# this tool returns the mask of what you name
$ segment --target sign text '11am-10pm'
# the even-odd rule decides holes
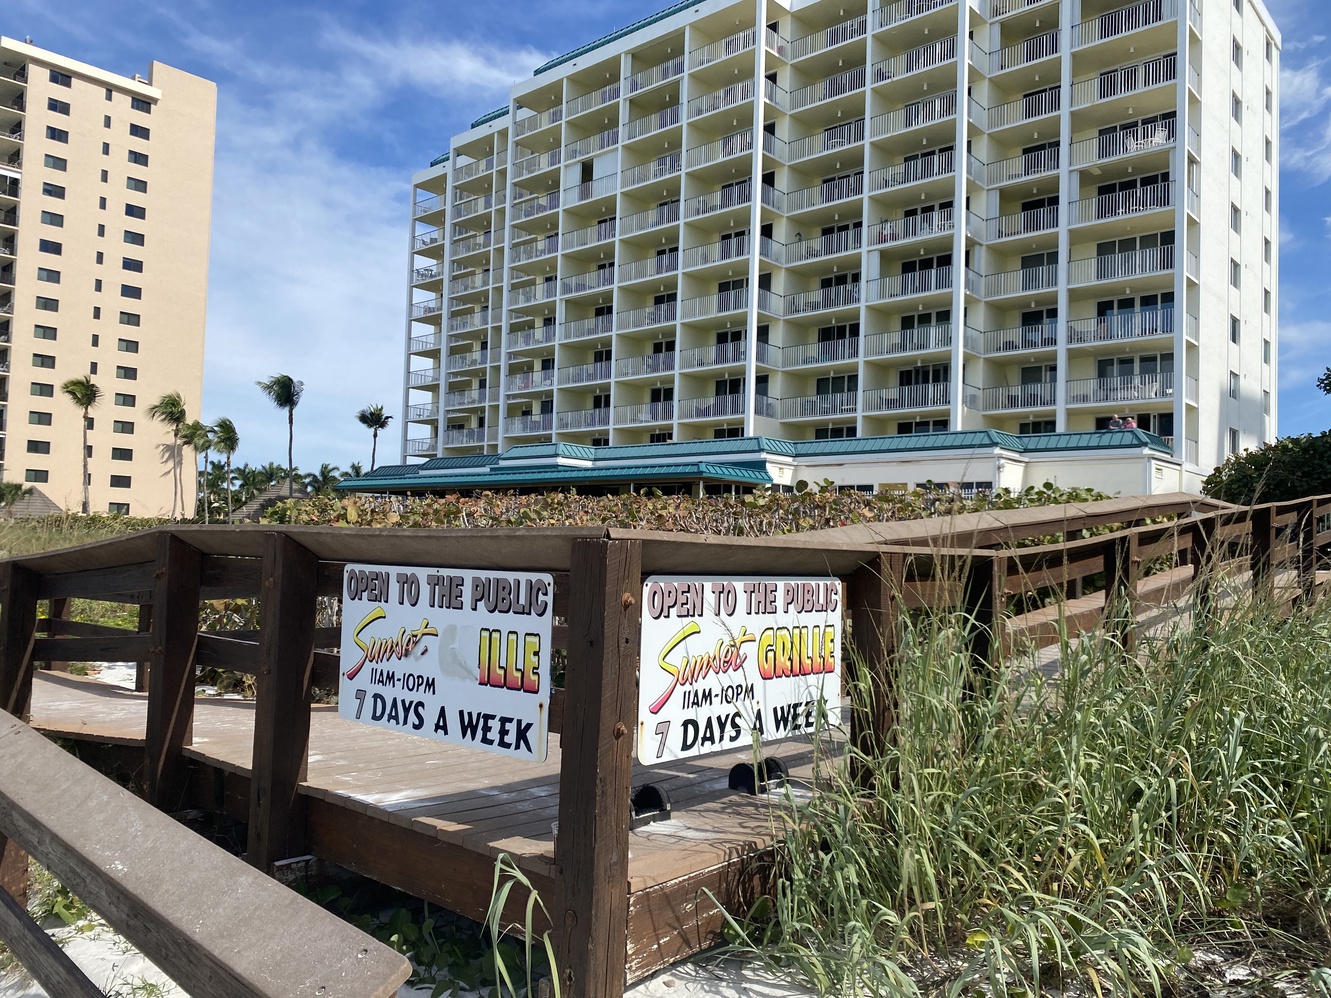
[[[834,578],[732,578],[653,576],[644,583],[637,754],[644,765],[752,746],[755,736],[765,742],[813,732],[820,722],[820,703],[828,712],[822,723],[840,723],[841,582]]]
[[[549,728],[553,581],[549,574],[488,572],[479,570],[348,564],[343,581],[339,715],[368,724],[538,762],[546,759]]]

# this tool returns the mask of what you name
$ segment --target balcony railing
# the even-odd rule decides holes
[[[678,317],[678,303],[673,301],[619,312],[616,318],[616,326],[621,332],[675,323]]]
[[[691,147],[687,152],[687,164],[690,169],[753,151],[753,135],[751,129],[734,133],[700,146]]]
[[[609,218],[579,229],[566,231],[559,241],[565,251],[592,245],[599,242],[614,239],[617,233],[617,219]]]
[[[516,373],[509,375],[505,383],[506,392],[537,392],[549,390],[555,386],[555,371],[548,369],[543,369]]]
[[[558,285],[552,281],[542,281],[532,286],[520,288],[511,288],[509,305],[515,307],[541,303],[550,301],[557,297],[558,291]]]
[[[680,305],[680,319],[690,320],[748,310],[750,298],[749,288],[741,288],[685,300]]]
[[[955,157],[954,152],[948,151],[878,170],[870,174],[870,193],[878,192],[951,175],[955,169]]]
[[[560,326],[559,341],[563,342],[611,333],[614,328],[614,317],[610,315],[603,315],[593,317],[568,321]]]
[[[1185,200],[1186,210],[1192,215],[1200,220],[1200,207],[1199,192],[1188,186],[1185,190]]]
[[[539,216],[559,209],[561,204],[561,193],[557,190],[541,196],[531,196],[525,200],[516,202],[513,206],[513,216],[515,220],[523,220]],[[609,178],[612,192],[614,178]],[[569,199],[575,203],[580,199],[575,197]],[[580,189],[574,187],[570,193],[575,192]]]
[[[1049,115],[1058,113],[1061,109],[1061,89],[1055,88],[1037,91],[1027,96],[986,109],[972,101],[972,107],[977,117],[987,121],[987,128],[991,131],[1027,122]]]
[[[1175,82],[1177,78],[1177,55],[1172,53],[1139,63],[1102,72],[1090,79],[1074,82],[1072,86],[1072,107],[1079,108],[1101,101],[1134,94],[1155,87]]]
[[[523,349],[550,345],[556,342],[557,335],[556,328],[552,325],[539,325],[532,329],[522,330],[510,330],[506,340],[506,346],[510,349]]]
[[[1098,16],[1081,22],[1072,27],[1072,44],[1074,49],[1117,37],[1177,18],[1178,14],[1178,0],[1141,0],[1128,6],[1103,13]]]
[[[565,117],[571,117],[619,100],[621,92],[620,84],[616,82],[605,87],[571,99],[565,103]]]
[[[785,317],[791,317],[814,312],[858,306],[861,300],[861,286],[858,282],[832,287],[826,287],[785,296]]]
[[[986,220],[986,235],[988,240],[993,241],[1051,231],[1058,228],[1059,209],[1057,205],[1043,208],[1017,212]]]
[[[454,316],[448,320],[448,332],[453,333],[464,332],[483,329],[489,326],[491,322],[491,314],[488,309],[475,312]]]
[[[874,117],[871,124],[871,135],[876,139],[938,122],[955,118],[957,107],[957,94],[953,91],[930,98],[917,101]]]
[[[445,447],[476,445],[487,443],[487,429],[483,427],[447,430],[443,434],[443,442]],[[425,453],[433,453],[432,450]]]
[[[1187,314],[1185,322],[1185,337],[1190,343],[1197,344],[1199,341],[1199,320],[1197,316],[1192,314]]]
[[[680,256],[679,252],[670,252],[643,260],[626,263],[619,266],[618,277],[619,282],[629,282],[650,279],[674,274],[679,270]]]
[[[949,234],[954,231],[955,225],[953,209],[948,208],[912,216],[888,220],[870,229],[869,242],[871,248],[908,240]]]
[[[449,295],[462,295],[475,292],[488,290],[491,283],[491,272],[487,270],[467,277],[452,279],[449,284]],[[428,271],[434,271],[433,276],[438,276],[438,266],[430,268],[422,268],[415,272],[418,276]]]
[[[879,358],[914,353],[950,350],[953,342],[951,323],[941,323],[909,329],[905,329],[872,334],[865,339],[864,352],[865,358]]]
[[[632,94],[678,77],[683,74],[685,61],[682,55],[646,69],[641,70],[629,76],[626,82],[628,94]]]
[[[752,79],[748,79],[689,100],[688,115],[690,119],[753,100],[755,87]]]
[[[626,169],[621,173],[621,187],[626,188],[676,175],[681,171],[682,159],[680,153],[676,152],[660,157],[655,161]]]
[[[787,159],[792,162],[826,152],[837,151],[864,141],[866,124],[862,118],[856,121],[826,129],[823,132],[788,142],[786,147]]]
[[[1069,284],[1080,284],[1101,281],[1117,281],[1131,278],[1173,272],[1175,257],[1174,246],[1170,245],[1071,261],[1069,265]]]
[[[679,370],[694,370],[702,368],[721,366],[731,366],[744,363],[747,357],[746,344],[740,341],[686,349],[679,352]]]
[[[677,353],[672,350],[634,357],[620,358],[615,365],[616,376],[623,378],[663,374],[673,372],[676,368]]]
[[[986,186],[996,187],[1013,182],[1022,181],[1055,172],[1060,169],[1060,148],[1052,148],[1024,154],[985,165],[983,175]]]
[[[789,60],[794,61],[863,37],[867,32],[867,17],[862,15],[841,23],[792,40],[789,47]]]
[[[441,195],[437,195],[423,199],[414,203],[413,208],[413,217],[418,218],[423,215],[433,212],[441,210],[443,206],[443,201]]]
[[[450,372],[473,369],[488,366],[488,350],[480,349],[464,353],[448,355],[445,359],[445,369]]]
[[[873,84],[880,84],[935,67],[955,60],[957,56],[957,41],[955,36],[950,36],[873,64],[871,79]]]
[[[794,112],[812,105],[863,90],[866,78],[865,67],[860,66],[790,92],[789,97],[789,111]]]
[[[562,121],[564,116],[564,110],[562,106],[552,108],[544,112],[517,119],[514,123],[514,137],[520,137]]]
[[[615,282],[615,270],[611,265],[604,268],[568,277],[561,282],[561,293],[565,295],[575,295],[599,290],[613,286]]]
[[[1068,342],[1070,346],[1141,339],[1167,335],[1172,336],[1174,331],[1174,312],[1172,308],[1165,308],[1075,320],[1068,322]]]
[[[437,419],[440,411],[440,407],[437,403],[428,405],[421,405],[409,406],[407,410],[407,419],[410,421],[419,421]],[[450,393],[450,395],[445,397],[451,401],[453,394],[466,394],[464,393]]]
[[[492,209],[495,205],[503,203],[502,196],[498,197],[494,194],[488,194],[481,196],[468,198],[454,203],[451,216],[455,220],[462,220]]]
[[[454,239],[451,245],[451,251],[454,258],[490,249],[493,244],[493,236],[492,231],[460,238]]]
[[[1070,206],[1069,222],[1074,225],[1141,214],[1174,206],[1174,181],[1168,181],[1131,190],[1102,195],[1073,202]]]
[[[517,244],[511,247],[510,262],[514,264],[528,262],[545,257],[558,252],[559,248],[559,236],[551,235],[543,238],[538,238],[530,242]]]
[[[858,392],[844,392],[819,395],[785,398],[780,401],[780,419],[818,418],[858,414],[859,404]]]
[[[471,407],[483,405],[497,400],[497,395],[494,390],[483,388],[449,392],[445,395],[445,402],[447,407]]]
[[[545,153],[526,157],[514,162],[512,170],[512,179],[518,180],[542,171],[556,167],[561,164],[563,157],[563,149],[557,148]]]
[[[773,262],[783,262],[786,267],[835,255],[859,251],[863,244],[863,231],[860,227],[851,230],[819,236],[808,239],[800,239],[784,245],[778,244],[781,259]],[[773,260],[773,254],[764,251],[763,255]]]
[[[441,230],[437,229],[433,229],[420,234],[414,237],[413,242],[413,251],[419,251],[438,244],[441,239]]]
[[[436,384],[440,381],[440,368],[434,368],[410,371],[408,375],[408,385],[411,387],[421,387]]]
[[[560,430],[579,430],[609,427],[611,410],[607,405],[606,407],[560,412],[557,417],[557,425]]]
[[[864,392],[863,408],[866,413],[877,413],[913,409],[943,408],[950,405],[951,386],[948,381],[923,384],[873,389]]]
[[[1170,372],[1155,374],[1145,374],[1106,378],[1072,380],[1067,383],[1067,405],[1098,405],[1169,399],[1174,396],[1174,374]]]
[[[623,140],[627,142],[680,124],[681,118],[681,106],[677,104],[656,112],[630,120],[625,125],[623,131]]]
[[[953,269],[950,265],[911,273],[882,278],[869,282],[868,298],[869,302],[879,302],[904,297],[947,291],[953,288]]]
[[[717,242],[688,248],[681,252],[681,261],[684,269],[688,269],[723,262],[747,259],[751,246],[748,235],[725,238]]]
[[[804,344],[792,344],[781,348],[781,368],[787,370],[810,365],[823,365],[856,360],[860,355],[861,340],[858,335],[844,338]]]
[[[785,212],[789,214],[814,208],[852,198],[862,197],[864,188],[864,178],[862,173],[857,173],[850,176],[824,182],[820,185],[785,193]]]
[[[685,399],[677,401],[677,415],[680,420],[718,418],[743,416],[746,410],[745,396],[740,394],[703,398]]]
[[[617,406],[614,411],[616,424],[623,425],[654,424],[673,422],[675,407],[674,401],[662,401],[631,405]]]
[[[406,440],[406,453],[411,456],[419,456],[434,455],[438,450],[438,438],[420,438]]]
[[[689,54],[689,63],[691,68],[696,69],[751,49],[756,44],[756,32],[754,28],[746,28],[723,39],[693,49]]]
[[[1019,410],[1024,411],[1034,409],[1053,407],[1056,403],[1057,384],[1052,382],[1037,383],[983,388],[981,394],[981,407],[984,412],[997,412]]]
[[[617,126],[605,130],[595,135],[589,136],[566,144],[565,149],[566,159],[570,160],[592,155],[618,144],[619,140],[619,130]]]
[[[1083,167],[1129,155],[1171,149],[1175,144],[1175,121],[1171,119],[1154,124],[1138,126],[1075,142],[1071,148],[1071,166]]]
[[[1199,0],[1188,0],[1187,9],[1188,24],[1200,34],[1202,18],[1201,9],[1199,4]]]
[[[967,348],[975,352],[987,356],[1052,348],[1058,345],[1058,326],[1054,321],[995,330],[968,330]]]
[[[680,219],[681,205],[677,202],[671,203],[626,216],[619,220],[620,235],[628,236],[663,226],[677,224]]]
[[[748,205],[752,199],[752,183],[747,179],[723,189],[690,198],[684,202],[686,218],[692,219],[716,212]],[[678,206],[672,206],[677,210]]]
[[[958,0],[897,0],[897,2],[886,4],[873,12],[874,30],[879,30],[938,9],[955,4]]]
[[[1045,265],[1025,268],[1020,270],[988,275],[984,279],[984,297],[988,298],[1001,297],[1037,291],[1051,290],[1057,287],[1058,269],[1056,265]]]
[[[618,176],[610,175],[582,183],[565,191],[570,205],[615,194],[618,184]]]
[[[790,48],[790,42],[769,26],[764,33],[764,47],[783,59],[789,58]]]
[[[1057,0],[990,0],[990,7],[989,18],[995,20],[1028,8],[1042,4],[1059,2]]]
[[[546,434],[553,432],[554,418],[553,413],[544,413],[542,414],[533,414],[510,417],[505,420],[505,433],[512,435],[523,435]]]
[[[441,313],[443,309],[443,297],[437,297],[421,302],[413,303],[411,307],[411,315],[412,319],[422,318]],[[4,275],[0,274],[0,283],[3,283]],[[11,274],[11,279],[8,283],[13,283]]]
[[[770,79],[764,79],[764,100],[772,104],[780,110],[788,112],[790,108],[790,94]]]
[[[1059,55],[1059,31],[1055,29],[1045,33],[1008,45],[989,55],[989,73],[994,74],[1020,67],[1045,59]]]

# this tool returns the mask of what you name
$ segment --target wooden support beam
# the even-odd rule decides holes
[[[32,653],[36,630],[39,579],[36,574],[11,562],[0,563],[0,591],[3,595],[3,604],[0,610],[0,710],[27,721],[30,706],[33,676],[32,671]]]
[[[0,938],[16,955],[19,962],[48,993],[66,998],[104,998],[103,992],[78,968],[57,942],[42,929],[27,913],[24,907],[4,890],[0,890]]]
[[[964,567],[962,598],[962,610],[969,619],[968,641],[973,668],[985,685],[983,693],[987,694],[995,658],[1002,650],[1002,619],[1005,607],[1003,595],[1005,584],[1002,556],[987,556],[975,552]]]
[[[1135,647],[1136,631],[1136,590],[1141,568],[1138,534],[1128,533],[1107,538],[1104,556],[1105,594],[1104,626],[1115,634],[1126,651]]]
[[[149,654],[148,699],[145,737],[147,758],[146,787],[148,801],[166,811],[178,810],[186,784],[187,770],[183,747],[191,744],[195,687],[195,654],[200,612],[200,581],[201,555],[198,550],[166,531],[158,536],[158,558],[154,578],[153,614]]]
[[[846,675],[854,678],[844,686],[852,692],[850,707],[857,708],[851,717],[852,739],[858,750],[871,759],[880,756],[892,737],[896,721],[897,707],[892,671],[898,638],[900,601],[905,587],[905,556],[899,553],[886,553],[856,571],[850,579],[849,612],[851,623],[851,647],[859,661],[847,663]],[[856,675],[856,666],[862,666],[862,670]]]
[[[1273,505],[1253,507],[1250,517],[1250,563],[1254,598],[1274,598],[1274,576],[1273,553],[1276,546],[1276,528]]]
[[[14,841],[8,839],[0,832],[0,893],[6,893],[21,904],[26,906],[29,881],[28,871],[29,861],[27,853]]]
[[[568,663],[560,780],[559,825],[555,861],[561,873],[563,896],[555,918],[558,931],[558,969],[566,998],[621,998],[625,986],[628,910],[628,842],[631,786],[637,716],[637,683],[642,593],[641,542],[579,539],[572,541]]]
[[[265,534],[261,579],[260,627],[247,861],[267,873],[275,862],[306,852],[305,811],[298,789],[307,772],[310,723],[309,690],[316,635],[318,558],[284,533]]]
[[[146,658],[136,662],[135,691],[140,693],[147,692],[148,686],[148,677],[150,666],[150,661]],[[151,633],[153,610],[151,602],[139,605],[138,620],[138,633]]]
[[[67,661],[100,662],[136,661],[149,653],[153,645],[153,637],[147,634],[140,635],[125,632],[120,636],[57,637],[37,638],[34,642],[32,657],[37,662],[67,660],[61,664],[67,666]]]

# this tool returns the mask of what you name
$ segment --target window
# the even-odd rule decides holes
[[[113,99],[113,92],[111,88],[105,88],[105,100],[110,103]]]
[[[1230,454],[1238,453],[1240,447],[1240,440],[1239,431],[1235,428],[1230,427],[1228,433],[1228,449]]]
[[[117,489],[127,489],[131,488],[131,476],[121,475],[111,475],[109,479],[110,487]]]
[[[98,320],[101,318],[101,310],[100,306],[93,306],[93,319]]]
[[[110,115],[104,115],[103,120],[104,128],[110,129],[112,125],[112,120]]]
[[[26,447],[27,453],[47,455],[51,454],[51,445],[49,441],[29,440]]]
[[[54,369],[56,365],[56,360],[53,355],[49,355],[34,353],[32,356],[32,366],[36,368],[49,369]]]
[[[106,142],[102,142],[102,155],[109,156],[110,152],[110,145]]]
[[[1241,43],[1236,39],[1232,39],[1232,60],[1235,66],[1241,69],[1243,60],[1243,51]]]
[[[131,123],[129,129],[131,137],[147,140],[150,138],[150,130],[148,126]]]
[[[95,255],[95,263],[98,265],[102,265],[104,262],[104,255],[102,251],[97,251]]]
[[[125,366],[116,366],[116,377],[125,380],[137,380],[137,368]]]
[[[94,375],[98,374],[98,363],[95,361],[89,363],[89,374]]]
[[[1272,161],[1273,153],[1273,145],[1272,141],[1269,137],[1264,140],[1264,159],[1269,165]]]
[[[91,336],[91,346],[95,348],[99,346],[99,335],[94,332]]]
[[[121,296],[132,299],[142,299],[142,288],[135,286],[122,284],[121,289]]]
[[[58,284],[61,282],[61,271],[39,267],[37,270],[37,280],[40,282]]]
[[[1272,243],[1269,238],[1265,238],[1263,245],[1263,254],[1264,262],[1268,264],[1272,263]]]
[[[1232,96],[1231,114],[1235,122],[1241,123],[1242,117],[1242,100],[1235,92]]]
[[[137,354],[139,351],[139,341],[122,338],[119,338],[117,342],[117,351]]]
[[[39,252],[46,253],[57,256],[62,255],[62,243],[56,241],[41,239],[39,242]]]
[[[45,470],[26,469],[25,472],[25,482],[32,483],[47,483],[49,480],[49,472]]]
[[[1237,344],[1240,342],[1241,332],[1241,323],[1239,318],[1231,314],[1230,319],[1230,342]]]
[[[45,131],[47,139],[60,143],[67,144],[69,139],[69,134],[67,130],[57,128],[53,126],[47,126]]]
[[[1264,415],[1270,416],[1271,412],[1271,395],[1270,391],[1263,390],[1263,409]]]
[[[105,225],[100,223],[99,223],[97,227],[97,236],[100,238],[105,236]]]
[[[119,314],[119,324],[136,327],[141,325],[141,318],[139,314],[121,311]]]
[[[35,397],[54,397],[54,385],[34,382],[30,384],[30,394]]]
[[[1264,209],[1267,214],[1271,213],[1273,201],[1271,189],[1268,187],[1264,189]]]
[[[68,164],[66,159],[49,154],[44,155],[44,166],[51,169],[61,172],[67,172],[67,168]]]
[[[128,230],[124,230],[123,237],[123,241],[127,244],[141,246],[145,246],[145,238],[144,234]]]
[[[1264,53],[1266,61],[1269,62],[1273,60],[1273,42],[1269,37],[1265,39]]]
[[[132,408],[136,406],[136,396],[132,394],[120,393],[114,393],[114,403],[116,406]]]
[[[1272,111],[1273,107],[1273,93],[1270,87],[1266,87],[1264,93],[1264,105],[1265,109],[1268,113]]]
[[[112,515],[121,515],[126,516],[130,515],[130,504],[123,502],[110,502],[108,505],[108,513]]]
[[[70,104],[53,97],[49,97],[47,105],[49,112],[70,116]]]
[[[48,426],[52,425],[52,415],[50,412],[36,411],[29,411],[29,424],[33,425]]]
[[[147,154],[133,150],[128,150],[128,162],[134,165],[146,167],[149,165],[149,158]]]
[[[57,227],[64,227],[64,217],[62,214],[46,211],[42,211],[40,217],[41,223]]]
[[[1235,371],[1230,371],[1228,379],[1228,392],[1231,399],[1239,399],[1240,381],[1239,376]]]
[[[70,75],[53,70],[49,70],[49,80],[52,84],[68,88],[72,88],[72,78]]]
[[[131,106],[132,110],[148,114],[152,113],[152,104],[148,101],[144,99],[136,97],[131,97]]]
[[[125,216],[139,219],[146,219],[146,209],[141,206],[126,203],[125,208]]]
[[[133,450],[130,448],[121,448],[113,447],[111,450],[111,460],[116,461],[133,461]]]
[[[54,312],[59,312],[59,300],[47,297],[37,296],[35,306],[38,310]]]
[[[1231,172],[1237,178],[1241,177],[1242,169],[1242,159],[1241,155],[1237,149],[1232,149],[1231,158]]]
[[[127,177],[126,182],[127,189],[140,193],[147,193],[148,189],[147,181],[137,178],[131,177]]]
[[[112,427],[113,433],[130,434],[134,434],[134,425],[133,421],[121,420],[114,420]]]
[[[122,269],[133,272],[142,273],[144,268],[141,260],[130,258],[122,258]]]
[[[1263,289],[1263,310],[1265,314],[1270,315],[1272,312],[1272,297],[1270,289]]]
[[[100,182],[105,183],[109,182],[109,171],[104,169],[100,171]]]
[[[1231,286],[1237,289],[1241,287],[1241,265],[1235,260],[1231,259],[1230,276],[1230,280]]]
[[[34,328],[34,337],[38,339],[53,341],[57,340],[57,328],[43,325],[36,325]]]
[[[1242,14],[1242,0],[1233,0],[1234,9],[1238,12]]]
[[[65,199],[66,192],[65,187],[45,182],[42,185],[42,194],[56,199]]]
[[[103,196],[99,198],[99,206],[98,206],[100,210],[106,210],[107,206],[107,198]]]

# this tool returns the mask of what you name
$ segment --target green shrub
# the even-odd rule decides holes
[[[1285,437],[1254,450],[1248,450],[1232,455],[1209,475],[1203,484],[1203,493],[1213,498],[1241,505],[1287,501],[1331,493],[1331,430],[1320,434]]]

